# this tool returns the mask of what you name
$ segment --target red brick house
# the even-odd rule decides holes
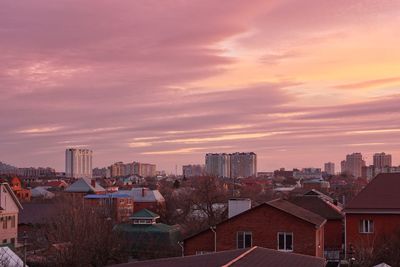
[[[101,212],[106,216],[110,218],[115,222],[119,223],[128,221],[134,212],[134,202],[132,198],[128,195],[120,194],[89,194],[84,197],[84,205],[96,209]]]
[[[388,173],[384,174],[380,174],[373,179],[355,198],[346,205],[345,210],[345,240],[347,256],[351,256],[355,250],[377,247],[384,237],[388,237],[400,230],[400,195],[399,191],[400,185],[400,173]]]
[[[188,238],[184,240],[184,251],[185,255],[193,255],[217,251],[221,251],[258,246],[288,252],[292,252],[314,256],[323,257],[324,243],[324,225],[327,221],[318,215],[293,204],[285,200],[278,199],[265,203],[234,216],[222,222],[212,229],[208,229]]]
[[[141,188],[132,188],[132,190],[120,190],[113,194],[124,194],[128,195],[133,199],[134,203],[134,213],[143,209],[147,209],[153,211],[153,212],[157,212],[165,208],[165,200],[164,198],[158,190],[151,190],[148,188],[143,187]]]
[[[344,241],[344,216],[342,212],[342,206],[331,198],[321,193],[317,194],[305,194],[301,196],[294,196],[288,199],[292,203],[319,215],[327,220],[327,221],[324,227],[324,243],[325,255],[328,259],[333,260],[339,260],[340,254],[342,252]],[[318,192],[314,190],[309,193]]]

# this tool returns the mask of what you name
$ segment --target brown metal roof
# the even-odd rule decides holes
[[[400,212],[400,195],[399,191],[400,185],[400,173],[388,173],[384,174],[380,174],[375,177],[355,198],[346,205],[345,210],[346,213],[352,212],[363,211],[389,211],[393,211]]]
[[[328,220],[340,220],[344,218],[341,212],[341,207],[335,205],[325,200],[318,196],[295,196],[297,197],[292,197],[287,200],[292,203],[319,215],[324,218]]]
[[[286,200],[281,199],[278,199],[267,202],[266,204],[276,208],[292,215],[319,227],[323,225],[326,221],[326,219],[317,214],[296,205]]]
[[[222,266],[227,267],[244,267],[248,266],[257,267],[294,267],[325,267],[325,259],[316,257],[292,253],[283,252],[259,247],[254,247],[250,249],[231,250],[203,255],[182,257],[180,257],[163,259],[114,265],[114,267],[184,267],[188,266],[195,267],[218,267]]]

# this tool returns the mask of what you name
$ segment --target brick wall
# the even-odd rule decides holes
[[[339,250],[342,248],[343,240],[344,227],[343,222],[342,220],[328,220],[324,227],[325,228],[324,239],[325,239],[324,243],[325,249],[332,250]]]
[[[400,214],[346,214],[346,249],[348,254],[351,244],[356,250],[358,246],[359,247],[371,246],[372,242],[376,246],[378,246],[381,239],[386,236],[390,236],[397,231],[400,231]],[[359,226],[360,220],[373,220],[374,224],[374,232],[370,234],[362,233],[359,232]]]
[[[257,246],[274,249],[277,249],[277,236],[278,232],[293,232],[293,248],[295,253],[317,256],[322,256],[324,247],[323,242],[323,236],[324,234],[323,227],[319,230],[313,225],[289,214],[267,205],[262,205],[243,214],[232,218],[218,225],[216,230],[217,234],[217,251],[229,250],[237,248],[236,241],[236,236],[238,231],[248,231],[252,233],[253,246]],[[193,255],[198,251],[214,251],[214,236],[210,229],[207,231],[185,240],[185,255]],[[321,241],[320,247],[316,244]]]

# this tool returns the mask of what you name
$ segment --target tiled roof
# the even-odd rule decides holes
[[[294,216],[313,224],[319,227],[323,225],[326,221],[326,219],[310,211],[300,207],[286,200],[280,199],[270,201],[266,203],[271,206],[281,210]]]
[[[345,212],[363,211],[376,211],[389,212],[391,211],[400,212],[400,196],[399,192],[400,184],[400,173],[387,173],[383,174],[379,174],[352,200],[345,206]]]
[[[86,178],[80,178],[68,187],[67,187],[65,191],[68,192],[77,192],[81,193],[98,192],[102,192],[107,191],[102,187],[96,182],[96,186],[94,188],[91,184],[91,180]]]
[[[334,204],[329,202],[318,196],[295,196],[297,197],[293,197],[289,198],[289,201],[294,204],[310,211],[321,216],[322,217],[328,220],[339,220],[343,219],[343,216],[341,212],[341,208],[339,206],[335,206]]]
[[[245,249],[225,251],[202,255],[170,258],[116,265],[113,267],[184,267],[188,266],[195,267],[214,267],[218,266],[231,267],[245,267],[249,266],[256,267],[307,267],[325,267],[325,259],[292,253],[288,253],[259,247],[254,247],[250,249]]]

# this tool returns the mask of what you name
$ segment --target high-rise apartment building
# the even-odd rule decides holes
[[[361,177],[362,175],[362,167],[366,165],[361,153],[353,153],[346,156],[346,160],[341,162],[342,172],[343,173],[347,173],[354,176],[355,177]]]
[[[327,173],[329,175],[335,175],[335,164],[331,162],[328,162],[324,164],[324,169],[325,173]]]
[[[92,150],[86,149],[80,149],[70,148],[66,149],[65,160],[65,167],[66,177],[77,178],[92,178],[92,154],[93,154]]]
[[[207,153],[205,157],[206,172],[208,175],[220,177],[230,177],[230,155],[225,153]]]
[[[241,153],[237,152],[232,154],[220,153],[212,153],[206,154],[205,160],[206,166],[206,174],[219,177],[242,178],[256,176],[257,174],[257,158],[256,154],[252,152],[248,153]]]
[[[383,152],[381,153],[375,153],[373,156],[373,164],[375,168],[381,169],[385,167],[392,167],[392,157],[390,154],[386,154]]]
[[[233,178],[240,178],[255,177],[257,174],[257,158],[256,154],[252,152],[248,153],[241,153],[237,152],[237,153],[230,154],[231,173],[230,177]]]
[[[182,166],[182,172],[183,176],[187,178],[190,177],[196,177],[203,176],[205,172],[205,168],[204,165],[196,164],[198,165],[186,165]]]

